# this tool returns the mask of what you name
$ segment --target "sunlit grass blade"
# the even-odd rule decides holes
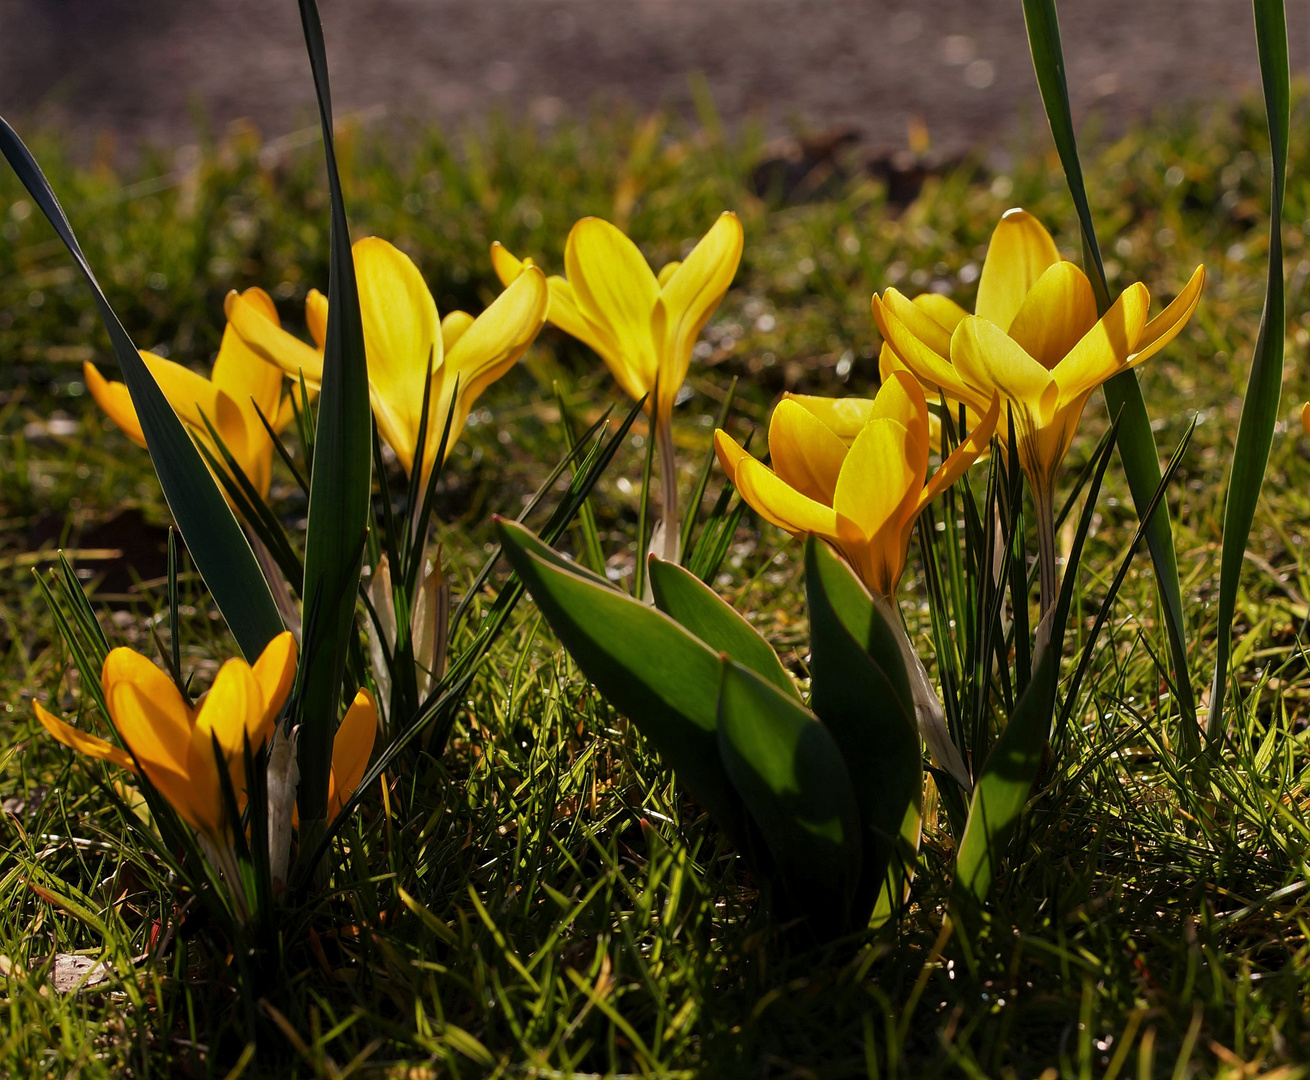
[[[49,183],[30,152],[7,122],[0,118],[0,150],[76,262],[91,291],[120,366],[166,500],[196,566],[245,657],[252,662],[283,628],[277,607],[251,547],[205,465],[193,441],[149,371],[128,334],[106,298]]]
[[[1256,35],[1272,155],[1272,178],[1267,289],[1235,446],[1225,508],[1218,606],[1217,649],[1206,735],[1214,746],[1225,730],[1226,683],[1231,654],[1232,623],[1243,562],[1268,460],[1280,405],[1285,339],[1285,304],[1283,266],[1282,219],[1290,124],[1290,80],[1286,18],[1283,0],[1254,0]]]
[[[690,565],[689,555],[693,536],[702,501],[717,459],[711,442],[706,454],[706,458],[687,504],[688,509],[683,524],[679,549],[683,554],[684,565]],[[726,393],[713,430],[724,429],[735,398],[738,381],[738,377],[734,376]]]
[[[317,94],[331,206],[329,302],[321,388],[315,429],[302,598],[318,605],[314,619],[306,619],[297,688],[300,721],[298,802],[302,829],[310,838],[325,827],[331,754],[350,636],[354,633],[356,592],[366,536],[371,482],[371,417],[362,321],[348,225],[336,159],[328,71],[321,24],[315,0],[300,0],[301,19]]]
[[[1095,294],[1099,314],[1104,314],[1112,302],[1091,214],[1073,127],[1055,0],[1022,0],[1033,64],[1047,118],[1079,219],[1086,268]],[[1159,456],[1146,405],[1134,370],[1123,371],[1102,385],[1109,415],[1119,417],[1118,449],[1139,518],[1161,481]],[[1194,696],[1190,680],[1183,604],[1171,523],[1165,506],[1149,518],[1146,539],[1153,561],[1180,697],[1184,754],[1196,749]]]
[[[605,560],[593,511],[589,500],[583,503],[578,516],[578,528],[581,541],[581,550],[587,566],[602,574],[605,568]],[[556,382],[554,389],[555,396],[560,415],[560,421],[567,448],[570,452],[574,450],[576,443],[572,417],[563,391]],[[577,467],[573,465],[573,470],[576,475]]]

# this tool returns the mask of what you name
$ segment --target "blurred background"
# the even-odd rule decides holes
[[[859,139],[873,149],[905,144],[913,118],[921,118],[934,150],[951,155],[1040,117],[1018,0],[321,0],[339,113],[440,120],[455,127],[499,109],[549,126],[566,113],[578,115],[623,97],[641,109],[693,110],[694,73],[702,76],[717,109],[729,122],[758,117],[771,135],[800,131]],[[46,121],[86,144],[97,132],[114,131],[123,150],[146,140],[175,146],[196,140],[198,118],[218,134],[233,120],[247,117],[270,139],[313,123],[311,93],[295,2],[284,0],[0,0],[0,113],[23,122]],[[1065,0],[1061,13],[1075,112],[1098,112],[1111,130],[1161,104],[1214,99],[1254,85],[1257,78],[1250,0]],[[1289,3],[1293,71],[1306,71],[1310,51],[1310,3]]]

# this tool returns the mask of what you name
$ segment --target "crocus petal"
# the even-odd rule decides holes
[[[251,407],[252,402],[271,424],[279,411],[284,374],[281,369],[267,362],[250,348],[229,325],[224,331],[211,374],[213,384],[228,394],[243,410],[251,413],[251,419],[258,423]],[[274,325],[279,325],[277,313],[271,299],[262,289],[250,288],[241,295],[245,301],[261,309],[262,314]]]
[[[440,325],[444,351],[448,353],[464,333],[474,322],[474,316],[466,312],[457,310],[449,313],[441,319]]]
[[[228,758],[243,756],[246,734],[260,730],[265,715],[266,707],[262,689],[250,665],[240,658],[231,658],[222,665],[196,716],[195,726],[213,733]]]
[[[909,492],[917,497],[922,482],[914,465],[907,445],[912,439],[904,424],[888,418],[875,418],[861,431],[846,457],[834,492],[834,510],[854,525],[865,539],[875,537],[891,519],[899,521],[898,508]]]
[[[1145,325],[1150,293],[1139,281],[1125,289],[1106,313],[1084,336],[1054,369],[1052,375],[1059,386],[1061,403],[1067,402],[1083,395],[1117,373],[1125,367]]]
[[[721,302],[737,271],[743,249],[743,229],[735,213],[725,211],[687,257],[667,276],[660,279],[659,302],[653,315],[655,340],[660,352],[661,413],[667,414],[688,372],[692,350],[705,323]]]
[[[950,398],[966,401],[982,410],[991,394],[985,394],[968,383],[952,362],[935,352],[913,335],[901,320],[875,295],[872,301],[872,308],[876,323],[886,342],[904,365],[918,378],[922,385]]]
[[[784,394],[784,401],[791,401],[808,411],[844,443],[849,447],[870,417],[874,399],[857,397],[835,398],[794,394],[789,392]]]
[[[673,260],[663,266],[657,275],[657,283],[662,289],[677,271],[681,265],[680,260]]]
[[[225,298],[225,313],[229,324],[250,348],[267,362],[280,368],[294,380],[298,381],[302,373],[307,386],[317,391],[322,381],[323,354],[270,321],[261,308],[233,290]],[[326,326],[326,301],[323,300],[323,328]],[[311,306],[307,298],[307,319],[310,314]],[[311,331],[315,324],[311,320]]]
[[[106,761],[121,768],[136,772],[136,767],[131,758],[125,751],[97,737],[80,731],[47,711],[38,703],[33,702],[34,707],[38,720],[55,739],[67,746],[83,754]]]
[[[713,436],[714,448],[719,461],[729,480],[735,484],[739,464],[744,460],[750,458],[750,454],[724,431],[717,428]]]
[[[946,459],[923,487],[918,499],[917,509],[905,523],[906,528],[912,526],[919,513],[961,476],[987,450],[999,418],[1000,398],[998,394],[993,400],[991,406],[967,436]]]
[[[1059,363],[1098,321],[1095,297],[1090,283],[1081,269],[1066,260],[1051,265],[1041,276],[1028,293],[1010,325],[1008,333],[1028,354],[1049,370]]]
[[[490,250],[491,260],[493,269],[503,286],[508,286],[517,278],[524,268],[524,262],[513,255],[498,241],[493,241]]]
[[[197,726],[191,733],[184,773],[179,776],[165,771],[152,772],[147,766],[147,775],[170,803],[193,828],[220,840],[229,832],[225,800],[223,793],[219,756],[225,757],[240,809],[244,787],[244,764],[241,777],[234,776],[233,764],[221,744],[216,751],[214,734],[210,728]]]
[[[106,380],[91,362],[84,362],[84,377],[87,388],[96,402],[117,426],[134,442],[142,447],[146,446],[144,434],[127,386],[123,383]]]
[[[989,320],[972,315],[960,323],[952,337],[951,355],[954,366],[972,385],[988,392],[998,390],[1017,405],[1021,405],[1040,421],[1045,400],[1049,397],[1054,405],[1054,382],[1050,373],[1018,344]]]
[[[271,741],[274,723],[288,696],[294,682],[297,660],[297,646],[293,635],[287,630],[270,640],[252,667],[254,677],[259,686],[265,706],[262,716],[254,718],[255,722],[249,729],[252,747],[257,748],[266,741]]]
[[[1303,404],[1300,415],[1303,431],[1310,438],[1310,401]]]
[[[887,419],[893,421],[905,429],[906,434],[903,455],[912,477],[899,502],[896,518],[903,518],[913,505],[926,477],[931,438],[929,415],[925,398],[916,380],[909,373],[896,371],[883,384],[874,400],[871,420]]]
[[[750,456],[745,456],[736,463],[735,484],[743,499],[766,520],[796,535],[814,532],[827,538],[835,538],[837,525],[835,512],[831,508],[801,494],[782,480],[769,468]]]
[[[931,350],[944,359],[949,357],[950,332],[919,303],[911,301],[894,288],[887,288],[882,297],[883,304],[905,325],[906,329]]]
[[[1186,286],[1164,310],[1145,325],[1127,365],[1134,366],[1147,359],[1173,340],[1190,318],[1199,302],[1205,279],[1205,266],[1198,266]]]
[[[328,304],[327,297],[318,290],[311,288],[307,294],[305,302],[305,315],[307,328],[320,354],[325,346],[328,311]]]
[[[778,477],[805,497],[826,505],[832,505],[833,494],[847,451],[847,445],[813,414],[793,400],[784,399],[774,410],[770,423],[768,438],[771,461]]]
[[[373,747],[378,725],[377,710],[373,697],[368,690],[360,688],[338,729],[334,739],[330,782],[328,820],[335,818],[358,786],[366,769]]]
[[[1038,219],[1018,208],[1006,212],[993,232],[980,277],[975,312],[1003,330],[1008,330],[1025,297],[1041,275],[1052,265],[1060,260],[1059,253],[1050,235]]]
[[[170,678],[146,658],[128,648],[116,648],[108,654],[102,670],[101,681],[113,724],[119,735],[143,766],[157,764],[183,774],[194,718],[193,713]]]
[[[641,387],[637,397],[654,387],[657,371],[656,345],[652,335],[651,319],[660,291],[655,277],[635,244],[615,226],[598,218],[583,218],[574,225],[566,241],[565,259],[567,278],[582,317],[594,327],[604,327],[615,346],[614,355],[601,354],[622,386],[632,395],[631,387]]]
[[[372,236],[356,242],[352,249],[357,277],[371,400],[379,431],[408,473],[416,453],[425,384],[429,365],[434,374],[441,369],[444,353],[436,305],[416,265],[409,256],[385,240]]]
[[[915,297],[913,303],[937,322],[949,333],[953,332],[959,322],[969,314],[964,308],[948,297],[939,293],[929,292]]]
[[[536,337],[545,321],[550,299],[544,276],[538,268],[531,267],[521,275],[475,320],[458,337],[445,360],[440,387],[434,388],[433,399],[434,411],[429,422],[428,443],[424,459],[425,474],[435,456],[451,405],[451,394],[457,394],[447,447],[448,454],[464,426],[473,404],[487,387],[513,367]]]

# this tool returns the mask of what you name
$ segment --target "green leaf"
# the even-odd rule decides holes
[[[708,645],[665,614],[637,600],[559,556],[519,524],[502,520],[497,526],[502,549],[553,630],[585,675],[617,710],[626,715],[655,746],[686,787],[744,851],[745,829],[741,805],[720,759],[716,731],[716,710],[720,677],[718,656]]]
[[[1111,303],[1100,250],[1097,242],[1074,133],[1055,0],[1023,0],[1026,28],[1041,97],[1079,220],[1086,265],[1097,300],[1098,312],[1104,314]],[[1129,369],[1102,385],[1109,414],[1121,418],[1117,444],[1139,520],[1161,480],[1159,454],[1135,370]],[[1183,606],[1175,549],[1167,507],[1162,507],[1148,519],[1147,543],[1150,550],[1162,601],[1179,696],[1184,744],[1195,739],[1195,703],[1190,679]]]
[[[300,719],[298,804],[301,818],[312,832],[325,821],[333,737],[336,729],[348,644],[354,629],[355,604],[368,519],[371,467],[370,408],[362,322],[347,220],[335,155],[329,80],[321,25],[315,0],[300,0],[301,19],[317,93],[331,204],[331,235],[328,321],[312,463],[302,596],[307,611],[297,686]]]
[[[966,900],[978,905],[984,901],[1007,846],[1019,822],[1041,762],[1049,734],[1057,684],[1058,650],[1048,646],[1039,658],[1029,684],[992,749],[975,786],[968,817],[956,859],[956,888]]]
[[[849,775],[836,742],[811,711],[750,670],[723,655],[718,700],[718,740],[724,766],[768,846],[784,891],[784,906],[806,916],[814,936],[828,939],[852,929],[851,906],[859,879],[861,856],[859,811]]]
[[[697,577],[682,567],[652,555],[648,560],[648,570],[656,606],[717,652],[725,653],[799,701],[800,695],[774,650],[752,625]]]
[[[1290,123],[1290,88],[1288,42],[1283,0],[1255,0],[1254,9],[1257,42],[1272,153],[1272,185],[1267,290],[1235,446],[1225,509],[1219,595],[1217,650],[1207,734],[1213,745],[1223,733],[1227,670],[1231,653],[1231,629],[1244,557],[1265,473],[1280,405],[1285,339],[1285,307],[1281,229]]]
[[[806,581],[812,639],[810,706],[836,741],[848,770],[863,826],[863,871],[853,911],[861,920],[871,912],[876,925],[885,921],[903,904],[919,844],[923,779],[922,749],[908,680],[898,645],[862,583],[824,543],[811,535],[806,546]]]
[[[189,434],[168,402],[106,298],[47,179],[23,142],[6,122],[0,118],[0,150],[71,254],[91,290],[121,369],[165,497],[194,562],[247,661],[255,661],[267,643],[283,629],[277,607],[249,543],[210,474]]]

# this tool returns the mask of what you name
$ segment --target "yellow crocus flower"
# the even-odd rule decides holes
[[[926,400],[918,383],[907,372],[893,372],[872,401],[844,407],[842,402],[788,395],[773,412],[768,433],[772,469],[756,460],[722,430],[715,431],[715,449],[723,467],[745,501],[770,522],[798,536],[813,532],[839,550],[875,596],[891,599],[903,573],[913,526],[926,506],[960,476],[987,447],[995,426],[999,404],[994,397],[977,426],[929,477],[930,429]],[[841,434],[854,424],[853,417],[864,421],[849,443]]]
[[[457,310],[440,319],[434,300],[416,265],[407,255],[382,238],[359,239],[352,247],[361,308],[371,401],[379,433],[394,452],[408,474],[419,457],[424,478],[431,470],[453,400],[454,414],[446,453],[450,453],[478,396],[517,362],[544,324],[549,297],[544,277],[538,269],[526,274],[476,318]],[[232,326],[255,353],[315,390],[322,384],[323,354],[282,329],[242,295],[231,292],[224,305]],[[432,375],[425,447],[417,447],[424,389],[429,367]],[[326,301],[321,301],[315,314],[326,324]]]
[[[269,741],[294,681],[297,649],[292,634],[286,631],[271,640],[253,666],[236,657],[224,663],[198,709],[190,704],[167,675],[144,656],[128,648],[112,649],[103,665],[101,681],[112,724],[127,751],[77,729],[34,703],[37,718],[56,739],[75,750],[144,776],[186,822],[220,851],[228,848],[235,824],[228,818],[215,746],[229,774],[240,808],[245,802],[244,748],[246,740],[256,750]],[[333,805],[338,809],[359,782],[370,754],[377,723],[375,706],[369,693],[361,689],[339,729],[333,755]]]
[[[268,495],[274,446],[259,414],[280,434],[295,417],[291,398],[282,396],[283,371],[263,360],[245,345],[229,323],[225,329],[209,379],[184,366],[142,349],[140,355],[171,405],[198,440],[222,463],[224,459],[206,427],[206,417],[260,497]],[[146,441],[126,384],[107,380],[92,363],[84,363],[85,384],[98,404],[130,439],[145,448]],[[278,317],[271,298],[261,289],[251,288],[241,295],[243,302],[277,325]]]
[[[688,373],[693,346],[705,324],[721,302],[736,273],[743,249],[743,231],[737,215],[726,210],[685,259],[668,263],[656,275],[634,242],[615,226],[594,216],[579,220],[570,231],[565,248],[565,277],[554,275],[547,279],[550,292],[549,321],[596,351],[624,391],[635,401],[649,395],[647,408],[655,407],[662,483],[662,543],[654,545],[665,558],[677,560],[678,521],[675,460],[671,420],[674,401]],[[520,260],[498,243],[492,244],[492,263],[501,281],[508,286],[533,265],[532,259]]]

